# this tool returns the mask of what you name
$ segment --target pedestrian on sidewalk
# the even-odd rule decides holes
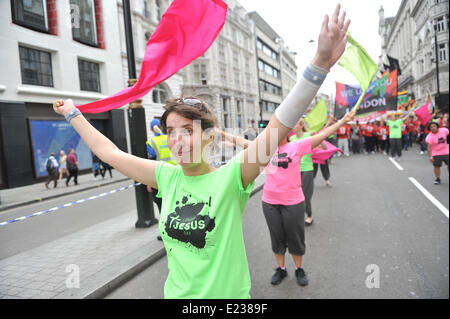
[[[281,141],[277,150],[266,168],[266,179],[263,192],[262,201],[263,212],[269,229],[273,253],[278,266],[271,280],[271,285],[278,285],[287,275],[285,264],[286,249],[288,249],[297,268],[295,272],[298,286],[308,286],[308,279],[302,265],[305,252],[305,239],[304,224],[306,206],[305,205],[305,197],[302,191],[302,180],[299,172],[302,156],[312,153],[313,149],[318,146],[329,136],[337,131],[353,119],[355,112],[349,112],[338,122],[326,128],[319,133],[305,139],[298,140],[288,143],[287,137]]]
[[[434,184],[437,185],[441,184],[440,175],[440,168],[444,162],[447,166],[447,171],[449,168],[449,145],[447,141],[447,137],[449,136],[449,130],[446,128],[439,128],[439,123],[433,122],[428,123],[428,129],[430,132],[426,138],[426,142],[428,146],[428,153],[430,161],[434,167],[435,178]]]
[[[69,186],[69,183],[72,177],[74,177],[74,181],[75,185],[79,185],[77,180],[78,176],[79,166],[76,154],[75,153],[74,149],[71,148],[69,151],[69,155],[67,157],[67,166],[69,173],[69,174],[66,180],[66,186]]]
[[[158,189],[158,196],[165,200],[159,222],[159,227],[167,254],[169,271],[164,290],[164,298],[249,298],[251,284],[242,231],[242,215],[247,203],[256,178],[267,164],[275,151],[271,146],[282,141],[306,111],[319,89],[330,69],[339,59],[345,50],[348,37],[347,32],[350,21],[345,19],[345,11],[341,16],[339,3],[332,17],[325,16],[319,37],[317,53],[285,100],[278,107],[265,130],[241,152],[235,156],[226,164],[217,169],[204,159],[204,153],[214,135],[212,131],[218,119],[206,103],[195,97],[180,98],[167,101],[160,125],[168,133],[168,144],[179,165],[175,166],[159,161],[144,159],[125,153],[92,126],[70,100],[56,100],[53,105],[55,112],[65,117],[92,151],[103,161],[109,164],[129,178]]]
[[[100,175],[102,176],[102,179],[104,179],[105,173],[101,168],[101,162],[99,158],[94,154],[93,157],[93,166],[94,180],[97,181],[97,176]]]
[[[60,165],[59,170],[59,176],[58,180],[60,180],[63,178],[63,174],[67,175],[66,176],[66,178],[69,174],[67,168],[67,162],[66,164],[67,157],[63,149],[60,151],[59,162]]]
[[[58,187],[57,186],[58,176],[58,163],[55,157],[55,153],[53,151],[48,159],[47,158],[46,164],[46,168],[48,175],[45,185],[46,188],[49,189],[48,185],[52,180],[54,183],[54,188]]]
[[[104,178],[105,174],[106,176],[106,171],[108,171],[111,179],[113,178],[112,171],[112,167],[107,163],[100,160],[101,170],[102,177]]]

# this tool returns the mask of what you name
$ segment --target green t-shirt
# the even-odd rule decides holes
[[[300,171],[303,172],[313,171],[314,169],[312,158],[311,159],[312,154],[305,154],[307,155],[303,155],[301,160]],[[295,135],[291,136],[289,140],[292,142],[299,140],[303,140],[311,137],[311,135],[309,132],[305,132],[300,139],[297,135]]]
[[[399,120],[391,121],[387,121],[386,125],[389,126],[390,131],[389,138],[397,139],[401,139],[402,137],[402,128],[403,120],[401,119],[397,119]]]
[[[255,182],[253,182],[244,189],[242,184],[240,159],[243,151],[234,157],[229,163],[210,173],[199,176],[184,176],[181,166],[175,166],[161,162],[157,165],[155,174],[158,187],[157,197],[163,198],[159,224],[159,229],[167,253],[169,273],[164,289],[164,298],[203,299],[218,299],[249,298],[251,283],[242,230],[242,216]]]

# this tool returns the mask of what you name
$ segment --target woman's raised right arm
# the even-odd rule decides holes
[[[158,162],[138,157],[122,151],[113,143],[90,124],[82,114],[81,114],[70,120],[70,123],[93,153],[97,155],[102,161],[107,163],[126,176],[134,180],[150,186],[158,189],[155,176],[156,166]],[[56,113],[64,116],[76,107],[70,99],[65,101],[59,99],[53,103],[53,108]]]

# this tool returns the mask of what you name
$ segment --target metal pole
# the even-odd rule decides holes
[[[131,147],[131,151],[133,155],[143,158],[147,158],[146,147],[146,142],[147,136],[145,118],[145,110],[142,106],[140,99],[131,103],[127,113],[128,113]],[[146,228],[157,223],[159,221],[154,217],[153,201],[152,197],[147,191],[146,185],[140,185],[135,187],[136,201],[138,219],[134,226],[137,228]],[[123,8],[125,32],[129,78],[129,86],[133,86],[137,79],[136,71],[133,38],[130,2],[129,0],[123,0]]]
[[[438,51],[437,32],[437,25],[435,22],[434,27],[434,31],[435,49],[435,55],[436,71],[437,89],[437,96],[441,95],[440,94],[439,74],[439,60]]]
[[[126,41],[127,57],[129,76],[130,79],[136,79],[137,77],[136,73],[135,58],[133,41],[132,24],[131,19],[131,15],[130,0],[123,0],[123,9],[124,19],[125,35]]]

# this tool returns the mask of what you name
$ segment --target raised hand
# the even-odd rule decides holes
[[[66,100],[57,100],[53,102],[53,108],[56,113],[63,116],[75,107],[72,100],[70,99]]]
[[[347,123],[353,120],[355,115],[356,115],[356,112],[354,111],[350,111],[352,112],[348,112],[342,119],[342,122],[346,124]]]
[[[338,4],[330,20],[328,15],[325,16],[319,37],[317,53],[312,62],[315,65],[324,69],[328,70],[337,62],[344,52],[345,50],[348,38],[347,31],[351,21],[347,19],[345,10],[340,16],[341,5]]]

